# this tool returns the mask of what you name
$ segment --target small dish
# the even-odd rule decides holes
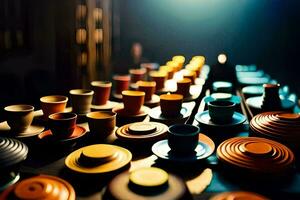
[[[92,103],[91,108],[91,110],[94,111],[110,111],[116,106],[120,103],[112,101],[107,101],[107,103],[103,105],[93,105]]]
[[[197,147],[195,148],[195,152],[188,155],[186,154],[177,154],[173,153],[168,144],[168,140],[163,140],[156,143],[152,146],[152,151],[155,155],[161,159],[166,160],[177,162],[193,162],[198,161],[204,159],[208,157],[214,152],[215,146],[214,142],[207,136],[203,134],[199,134],[199,141]]]
[[[45,128],[44,126],[36,125],[31,124],[27,129],[26,131],[18,133],[15,133],[11,132],[11,130],[6,121],[1,123],[0,124],[0,132],[1,136],[9,137],[20,138],[18,139],[24,138],[24,139],[28,137],[32,137],[37,135],[42,132]]]
[[[221,124],[217,124],[212,121],[211,122],[211,118],[209,115],[208,111],[203,111],[205,112],[197,113],[195,117],[196,121],[200,124],[200,127],[209,127],[226,128],[231,128],[236,127],[242,124],[246,121],[246,117],[240,113],[236,112],[234,112],[232,119],[233,120],[229,123]]]
[[[101,174],[110,173],[120,169],[128,165],[132,159],[132,155],[130,151],[124,148],[118,146],[105,144],[95,144],[97,145],[92,145],[81,148],[69,154],[65,160],[65,165],[71,170],[75,172],[86,174]]]
[[[235,191],[231,192],[224,192],[216,195],[209,199],[210,200],[222,200],[233,199],[231,200],[238,199],[242,199],[247,200],[245,199],[258,200],[269,200],[269,198],[268,198],[256,193],[243,191]]]
[[[223,100],[230,101],[236,104],[240,104],[241,102],[241,97],[227,93],[214,93],[209,96],[204,97],[204,101],[206,104],[212,101],[217,100]]]
[[[254,108],[255,110],[259,110],[263,109],[260,107],[262,107],[263,97],[261,96],[257,96],[255,97],[251,97],[246,100],[246,104],[251,108]],[[281,104],[283,112],[284,111],[292,111],[295,105],[295,102],[292,101],[288,99],[281,99]]]

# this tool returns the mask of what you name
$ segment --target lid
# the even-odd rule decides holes
[[[137,123],[128,124],[121,127],[116,130],[116,135],[119,139],[139,141],[152,140],[161,138],[166,136],[168,128],[169,127],[164,124],[156,122],[135,122]]]
[[[260,136],[271,138],[284,143],[293,148],[300,147],[300,114],[282,112],[276,111],[278,112],[267,112],[259,114],[253,117],[250,123],[250,127],[252,131],[256,134]]]
[[[69,183],[64,180],[57,177],[45,175],[41,175],[34,177],[23,180],[11,187],[4,191],[0,199],[6,199],[10,198],[17,199],[41,199],[64,200],[75,200],[75,192],[73,188]]]
[[[117,176],[108,184],[107,191],[113,198],[118,200],[126,198],[127,199],[133,199],[137,200],[149,198],[154,199],[183,199],[187,192],[187,188],[183,180],[173,175],[168,173],[161,169],[153,167],[143,168],[135,170],[130,173],[126,172],[121,174]]]
[[[263,173],[270,173],[275,174],[289,170],[294,164],[295,159],[292,151],[287,147],[275,141],[263,138],[253,137],[235,137],[224,141],[219,146],[217,150],[217,155],[219,159],[228,165]]]
[[[23,143],[17,140],[9,138],[6,138],[0,137],[0,169],[6,168],[17,164],[26,159],[28,152],[28,147]]]
[[[233,192],[227,192],[221,193],[212,197],[210,200],[250,200],[248,199],[255,200],[268,200],[268,198],[258,194],[250,192],[240,191],[235,191]]]
[[[65,161],[65,165],[70,169],[77,172],[81,173],[92,174],[96,174],[107,173],[112,172],[126,166],[128,164],[129,164],[132,158],[132,155],[130,151],[124,148],[118,146],[105,144],[95,144],[97,145],[92,145],[81,148],[75,151],[68,155]]]

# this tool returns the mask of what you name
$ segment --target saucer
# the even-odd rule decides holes
[[[103,105],[93,105],[92,103],[91,108],[91,110],[94,111],[109,111],[111,110],[119,104],[118,102],[108,101],[107,102],[107,103]]]
[[[212,101],[217,100],[223,100],[230,101],[236,104],[240,104],[241,102],[241,97],[227,93],[214,93],[209,96],[204,97],[204,101],[206,104]]]
[[[199,141],[194,153],[194,154],[187,155],[187,154],[182,155],[178,154],[180,155],[173,154],[168,144],[168,140],[163,140],[156,143],[152,146],[152,151],[156,156],[160,158],[160,159],[173,161],[178,162],[192,162],[204,159],[208,157],[214,152],[215,146],[214,142],[207,136],[203,134],[199,134]]]
[[[165,124],[168,125],[175,123],[184,123],[190,115],[188,108],[183,105],[181,111],[180,110],[180,115],[174,118],[175,117],[166,117],[162,115],[160,106],[153,108],[149,111],[149,115],[152,122],[153,121],[160,122]]]
[[[247,99],[246,98],[246,103],[249,107],[259,110],[261,109],[263,98],[262,96],[258,96],[254,97],[251,97]],[[292,110],[295,105],[295,102],[292,101],[288,99],[281,99],[282,110]]]
[[[159,95],[168,93],[169,91],[170,93],[170,89],[169,89],[165,87],[165,88],[155,91],[155,94]]]
[[[252,77],[242,78],[238,78],[238,82],[241,84],[246,85],[262,85],[269,82],[270,80],[270,78],[265,76],[263,77]]]
[[[34,112],[34,121],[33,119],[34,123],[36,120],[36,122],[47,123],[48,121],[48,119],[45,119],[43,113],[43,112],[41,109]],[[68,107],[66,108],[65,108],[63,112],[72,112],[72,107]]]
[[[72,141],[74,141],[85,135],[87,131],[86,130],[85,128],[77,125],[71,136],[67,137],[68,138],[58,138],[52,135],[52,134],[51,130],[49,130],[45,131],[38,135],[38,137],[41,141],[45,141],[46,142],[50,141],[54,143],[62,143]]]
[[[132,155],[130,151],[124,148],[118,146],[105,144],[95,144],[97,145],[92,145],[81,148],[69,154],[65,160],[65,165],[71,170],[79,173],[88,174],[103,174],[113,172],[122,168],[128,165],[132,159]]]
[[[142,117],[147,115],[150,109],[151,108],[145,107],[147,106],[142,106],[140,110],[137,114],[131,115],[133,114],[128,114],[124,108],[123,104],[118,104],[120,105],[112,109],[113,112],[117,113],[117,118],[118,116],[125,117]]]
[[[18,174],[14,176],[12,174],[10,178],[9,176],[9,180],[6,180],[8,181],[0,185],[0,192],[1,192],[10,186],[14,184],[19,181],[20,177],[20,175]]]
[[[0,135],[2,136],[18,138],[24,138],[31,137],[37,135],[43,131],[44,129],[44,127],[39,125],[33,125],[33,124],[29,126],[27,130],[23,132],[15,133],[11,132],[11,130],[6,121],[1,123],[0,124]]]
[[[136,122],[138,123],[133,123],[125,125],[117,129],[115,133],[116,135],[120,140],[138,142],[144,142],[162,139],[162,138],[166,137],[167,132],[169,127],[164,124],[155,122]]]
[[[242,93],[247,97],[259,96],[263,95],[264,90],[263,86],[256,85],[258,86],[252,85],[254,86],[247,86],[242,88]]]
[[[160,99],[158,95],[154,94],[153,96],[152,94],[152,99],[149,101],[144,102],[144,105],[150,107],[148,108],[152,108],[158,106],[160,102]]]
[[[195,117],[196,121],[199,122],[200,126],[207,127],[218,127],[222,128],[229,127],[234,127],[238,126],[242,124],[246,121],[246,117],[242,114],[237,112],[234,112],[232,119],[233,120],[229,123],[223,124],[218,124],[211,121],[211,118],[209,114],[208,110],[200,113],[197,113]]]
[[[122,100],[122,94],[117,94],[114,92],[112,92],[112,95],[113,97],[116,101],[121,102]]]

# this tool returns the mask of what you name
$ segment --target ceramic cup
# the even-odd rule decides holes
[[[116,113],[107,111],[97,111],[95,112],[91,112],[87,114],[87,119],[89,127],[91,133],[94,138],[104,139],[114,132],[114,131],[116,124]]]
[[[167,76],[168,76],[166,72],[160,71],[154,71],[150,72],[150,74],[151,80],[156,82],[156,91],[158,91],[164,88],[165,86],[165,82],[167,78]]]
[[[93,97],[94,91],[85,89],[72,89],[74,90],[70,90],[71,101],[72,105],[72,112],[79,114],[85,114],[91,111],[90,110],[90,109]]]
[[[34,114],[34,107],[30,105],[12,105],[4,108],[7,121],[7,123],[10,127],[13,132],[22,132],[26,130],[31,124],[33,120]]]
[[[71,135],[75,129],[76,125],[77,115],[74,113],[55,113],[50,115],[49,116],[49,126],[51,131],[54,136],[61,138],[66,138],[70,136]]]
[[[67,104],[68,98],[69,97],[57,95],[52,95],[50,96],[45,96],[40,98],[41,106],[42,112],[43,110],[44,119],[48,120],[48,116],[51,114],[60,112],[64,112],[65,109]]]
[[[112,83],[108,81],[92,81],[91,83],[91,87],[94,92],[93,103],[95,105],[105,105],[109,99],[112,85]]]
[[[130,80],[130,76],[128,75],[116,75],[112,77],[114,78],[113,79],[115,84],[115,92],[116,94],[120,94],[123,92],[121,91],[128,90],[129,88]]]
[[[190,96],[190,92],[191,80],[187,78],[184,78],[184,79],[177,81],[177,89],[176,93],[179,94],[184,95],[182,96],[186,97]]]
[[[146,69],[133,69],[129,70],[129,71],[131,79],[131,83],[136,83],[138,81],[144,80],[146,72]]]
[[[232,119],[233,114],[235,110],[235,106],[236,104],[230,101],[216,100],[208,103],[208,110],[212,121],[218,123],[226,123],[231,121]]]
[[[174,70],[176,72],[180,70],[181,70],[182,66],[179,62],[173,61],[169,61],[165,63],[167,64],[165,65],[172,67]]]
[[[160,95],[160,103],[161,111],[163,116],[171,117],[175,117],[180,115],[180,113],[182,106],[183,99],[183,95],[177,94],[162,94],[164,95]]]
[[[160,66],[159,70],[162,71],[164,71],[168,74],[167,79],[172,79],[174,75],[175,71],[175,70],[172,66],[168,66],[166,65],[164,66]]]
[[[195,84],[196,74],[194,71],[186,70],[183,72],[183,77],[186,78],[192,79],[191,80],[191,84],[194,85]]]
[[[185,61],[185,57],[181,55],[177,55],[172,57],[172,61],[173,61],[178,63],[180,68],[182,68],[183,65]]]
[[[139,81],[137,82],[138,90],[141,91],[145,92],[145,102],[150,101],[152,98],[153,93],[154,95],[156,84],[156,82],[152,81]]]
[[[145,92],[140,91],[136,91],[126,90],[122,92],[122,99],[124,106],[124,107],[125,112],[129,112],[127,113],[133,115],[135,114],[138,114],[143,104],[144,104]]]
[[[189,64],[185,66],[186,69],[190,71],[192,71],[196,73],[196,77],[199,77],[201,68],[194,64]]]
[[[198,140],[200,129],[199,127],[191,125],[185,124],[177,124],[170,126],[168,130],[168,144],[171,149],[171,151],[178,153],[193,153],[198,144]]]

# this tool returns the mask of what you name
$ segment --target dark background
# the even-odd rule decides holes
[[[289,84],[293,91],[300,92],[299,63],[299,55],[300,17],[300,2],[295,0],[183,0],[113,0],[113,12],[118,14],[120,20],[116,25],[113,19],[113,32],[120,30],[118,39],[115,35],[112,40],[114,48],[112,53],[113,73],[128,71],[130,60],[130,49],[133,42],[140,42],[144,48],[144,57],[150,61],[162,64],[176,54],[186,55],[188,59],[194,55],[206,55],[208,65],[216,63],[217,54],[224,52],[228,55],[229,61],[233,64],[254,64],[263,69],[282,84]],[[26,24],[29,41],[26,47],[16,52],[2,53],[0,57],[0,78],[1,96],[0,101],[2,106],[7,104],[37,101],[41,95],[54,94],[60,86],[56,84],[56,68],[55,21],[56,7],[60,5],[60,0],[49,1],[28,0],[26,3],[28,15],[26,20]],[[66,73],[65,79],[69,78]]]

